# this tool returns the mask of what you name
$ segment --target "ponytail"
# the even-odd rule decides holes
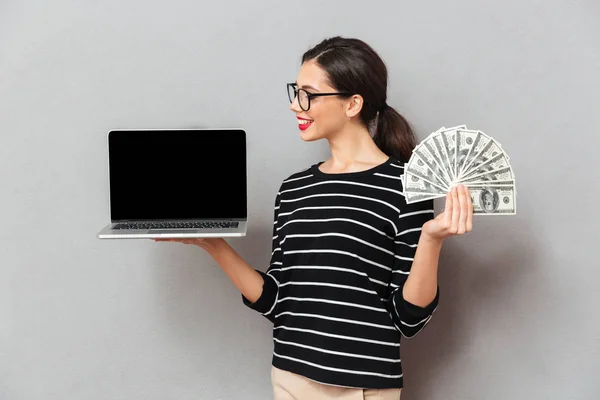
[[[373,140],[380,149],[389,156],[397,158],[400,162],[405,163],[409,161],[412,152],[416,144],[416,139],[407,120],[393,108],[386,104],[379,112],[377,119],[377,124]]]

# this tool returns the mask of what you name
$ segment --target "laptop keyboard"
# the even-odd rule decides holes
[[[129,230],[146,229],[198,229],[233,228],[237,228],[240,222],[236,221],[224,221],[210,222],[207,221],[203,222],[164,222],[142,223],[136,223],[132,222],[128,223],[119,223],[112,229],[125,229]]]

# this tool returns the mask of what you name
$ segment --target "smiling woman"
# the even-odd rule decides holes
[[[429,323],[439,301],[437,278],[438,260],[443,241],[450,236],[464,234],[472,229],[473,206],[466,187],[454,187],[446,198],[446,210],[434,218],[433,201],[406,204],[400,175],[415,145],[415,138],[406,120],[387,104],[387,70],[383,61],[369,45],[357,39],[334,37],[323,41],[305,53],[296,81],[287,85],[291,110],[296,114],[301,137],[304,141],[327,140],[331,151],[330,158],[288,176],[282,183],[275,200],[271,261],[267,272],[251,268],[222,238],[186,241],[206,249],[241,292],[244,304],[260,313],[274,323],[273,333],[274,347],[271,372],[275,400],[300,399],[364,398],[399,399],[403,381],[400,345],[402,337],[413,337]]]

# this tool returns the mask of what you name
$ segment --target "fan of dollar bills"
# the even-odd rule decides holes
[[[427,137],[414,149],[410,159],[405,165],[403,174],[401,178],[407,203],[413,203],[445,196],[453,186],[460,183],[466,186],[470,192],[475,214],[486,215],[516,215],[516,190],[514,173],[509,163],[510,159],[499,142],[479,130],[470,130],[464,125],[449,128],[441,128]]]

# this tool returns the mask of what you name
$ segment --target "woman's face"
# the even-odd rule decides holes
[[[349,100],[350,99],[338,96],[323,96],[310,98],[310,107],[308,111],[303,111],[298,104],[298,98],[294,99],[289,108],[296,113],[301,138],[306,141],[312,141],[324,138],[329,139],[342,130],[343,126],[349,121],[346,111]],[[304,63],[301,67],[296,81],[298,89],[304,89],[308,92],[313,94],[337,92],[335,88],[331,87],[327,82],[327,76],[324,70],[313,61],[309,61]]]

